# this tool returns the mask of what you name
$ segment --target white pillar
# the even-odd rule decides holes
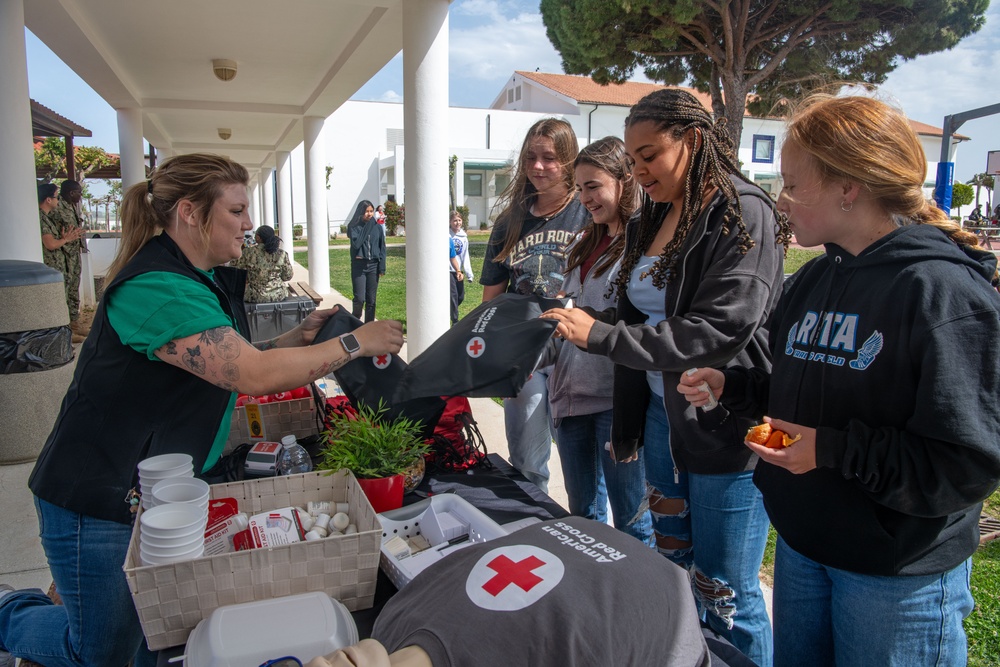
[[[289,258],[292,259],[293,247],[293,222],[291,165],[290,152],[286,151],[276,151],[277,169],[278,229],[284,250],[289,253]]]
[[[249,191],[250,215],[254,230],[262,224],[260,200],[260,178],[255,178],[252,174],[249,186]]]
[[[305,189],[307,205],[307,220],[309,279],[310,286],[321,295],[330,294],[329,241],[329,226],[325,185],[325,174],[326,152],[322,137],[323,117],[303,117],[305,177]]]
[[[30,139],[32,135],[25,41],[24,6],[22,0],[0,0],[0,92],[0,155],[0,199],[3,203],[3,211],[0,215],[0,235],[4,240],[0,245],[0,258],[42,262],[42,250],[36,187],[34,158]]]
[[[455,207],[463,206],[465,197],[464,192],[464,160],[460,155],[455,166],[454,186],[455,200]]]
[[[409,0],[403,3],[403,41],[406,223],[407,259],[407,345],[409,358],[415,358],[449,327],[449,280],[447,238],[449,132],[448,127],[448,0]]]
[[[142,111],[138,108],[123,108],[117,110],[119,146],[123,192],[133,185],[146,180],[144,160],[144,152],[142,128]]]
[[[263,168],[261,177],[263,193],[263,215],[262,224],[265,224],[275,229],[275,223],[274,170],[271,166]]]

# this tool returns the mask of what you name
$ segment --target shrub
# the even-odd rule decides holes
[[[385,229],[387,236],[396,236],[399,226],[405,226],[405,207],[398,204],[394,201],[389,200],[384,206],[384,211],[386,216]]]
[[[299,224],[295,224],[293,227],[293,239],[301,239],[303,236],[303,225]]]

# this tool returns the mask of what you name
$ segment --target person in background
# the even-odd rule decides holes
[[[625,122],[625,143],[635,181],[645,192],[639,222],[628,226],[621,267],[616,280],[617,306],[599,313],[589,308],[557,309],[543,315],[558,320],[557,334],[591,353],[608,356],[616,365],[611,443],[617,460],[627,460],[642,446],[656,543],[661,554],[690,569],[694,592],[709,625],[761,666],[771,665],[771,628],[758,576],[767,540],[768,522],[761,496],[751,480],[757,457],[741,444],[750,421],[697,411],[673,389],[684,372],[699,365],[770,368],[766,326],[782,288],[784,246],[789,237],[787,225],[779,221],[769,195],[742,176],[722,120],[717,122],[698,100],[682,89],[662,89],[644,97],[631,110]]]
[[[562,340],[556,340],[554,364],[549,368],[548,395],[570,510],[576,515],[606,523],[609,497],[615,527],[650,545],[652,540],[652,522],[648,511],[640,508],[646,497],[643,456],[640,449],[633,460],[616,462],[605,446],[611,439],[613,380],[613,363],[605,357],[590,354]],[[613,289],[624,245],[624,227],[638,207],[638,191],[629,171],[623,142],[615,137],[606,137],[583,148],[574,164],[576,185],[581,203],[593,217],[569,252],[566,277],[562,291],[573,299],[576,306],[589,307],[601,311],[614,306]]]
[[[372,322],[375,318],[376,298],[379,279],[386,272],[386,248],[384,231],[380,231],[374,217],[374,209],[371,202],[363,200],[358,205],[347,227],[350,242],[352,286],[353,290],[352,305],[352,312],[355,317],[361,318],[363,309],[365,322]]]
[[[89,332],[89,328],[79,322],[80,302],[81,252],[86,252],[82,240],[84,234],[83,221],[80,211],[80,203],[82,199],[82,186],[75,180],[64,180],[60,186],[60,198],[55,208],[48,213],[48,225],[42,236],[43,244],[48,251],[62,254],[62,271],[65,281],[65,289],[71,329],[76,338],[84,338]]]
[[[470,261],[468,236],[463,228],[463,220],[461,214],[456,211],[451,211],[449,223],[450,239],[450,279],[451,324],[454,325],[459,320],[458,309],[465,297],[465,281],[474,279]]]
[[[573,164],[578,152],[577,136],[568,122],[548,117],[538,121],[529,129],[521,148],[511,183],[499,198],[498,206],[501,211],[490,235],[480,276],[484,303],[505,292],[553,297],[562,289],[567,249],[590,217],[575,195]],[[548,468],[552,439],[545,371],[535,371],[516,397],[504,399],[506,433],[512,464],[543,491],[547,490]]]
[[[774,315],[770,339],[774,368],[703,368],[676,387],[695,406],[709,398],[698,386],[703,382],[733,412],[764,419],[799,441],[777,450],[746,444],[760,459],[754,476],[777,534],[773,606],[776,665],[965,665],[968,656],[963,620],[974,608],[969,583],[972,555],[978,548],[981,501],[997,489],[1000,471],[1000,354],[982,354],[1000,340],[1000,296],[997,292],[997,258],[923,196],[927,157],[904,113],[872,98],[816,96],[807,99],[792,116],[780,159],[783,186],[778,202],[801,246],[824,245],[826,253],[805,265],[788,281]]]
[[[379,226],[382,231],[384,237],[385,235],[385,229],[386,215],[384,209],[382,205],[378,205],[375,210],[373,216],[376,222]]]
[[[256,231],[254,238],[255,243],[244,248],[242,256],[231,265],[246,270],[248,274],[247,288],[244,300],[250,303],[261,303],[281,301],[290,295],[286,283],[293,275],[293,269],[287,253],[281,249],[281,239],[275,233],[273,228],[267,225],[262,225]]]
[[[982,205],[977,205],[969,216],[969,220],[973,222],[980,222],[983,220],[982,209]]]
[[[144,648],[143,635],[122,567],[133,531],[138,462],[164,453],[189,453],[198,475],[210,469],[222,455],[238,391],[256,396],[299,388],[360,356],[397,352],[403,343],[401,323],[388,321],[365,325],[353,331],[354,339],[334,339],[311,346],[313,339],[334,310],[314,311],[298,327],[274,339],[251,345],[242,296],[246,272],[223,265],[240,257],[244,231],[250,230],[247,169],[217,155],[189,154],[168,158],[152,172],[151,179],[128,188],[122,202],[122,236],[118,254],[107,273],[107,286],[53,428],[29,478],[45,554],[62,606],[37,589],[19,590],[0,584],[0,665],[12,665],[15,657],[53,667],[126,665],[135,655],[137,667],[154,664],[156,658]]]

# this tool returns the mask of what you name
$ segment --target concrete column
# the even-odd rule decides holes
[[[262,224],[261,208],[260,201],[261,190],[259,177],[255,177],[251,174],[251,180],[249,184],[249,190],[250,214],[251,220],[255,229]]]
[[[403,22],[406,28],[403,32],[405,171],[407,268],[407,339],[408,357],[415,358],[449,327],[449,289],[447,212],[449,203],[448,188],[449,133],[448,128],[448,0],[409,0],[403,4]]]
[[[146,179],[145,172],[142,124],[142,111],[138,108],[123,108],[117,110],[117,115],[121,169],[123,191],[127,191],[129,187]]]
[[[261,180],[263,193],[263,214],[262,223],[275,229],[275,206],[274,187],[275,183],[274,174],[274,169],[271,167],[266,167],[262,169]]]
[[[455,167],[454,185],[455,201],[455,205],[456,207],[464,205],[464,201],[465,197],[464,192],[464,160],[460,155]]]
[[[303,118],[305,177],[305,190],[307,206],[308,263],[310,285],[318,293],[324,295],[330,293],[329,235],[329,225],[325,184],[326,149],[322,137],[324,118],[311,116]]]
[[[283,248],[289,255],[292,260],[293,246],[293,223],[291,163],[290,152],[286,151],[276,151],[277,171],[278,228],[282,242]]]
[[[42,262],[42,249],[33,152],[30,139],[32,135],[25,43],[24,5],[22,0],[0,0],[0,92],[0,146],[3,157],[0,161],[0,199],[3,203],[3,211],[0,215],[0,236],[5,240],[0,245],[0,258]]]

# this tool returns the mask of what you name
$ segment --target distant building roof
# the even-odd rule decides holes
[[[92,137],[92,132],[88,129],[83,127],[32,99],[30,104],[32,123],[32,135],[37,136],[56,136],[65,137],[69,136]]]
[[[923,135],[939,137],[943,136],[943,129],[928,124],[913,120],[908,120],[913,130],[919,135]],[[957,133],[952,135],[952,139],[955,141],[968,141],[969,137]]]

